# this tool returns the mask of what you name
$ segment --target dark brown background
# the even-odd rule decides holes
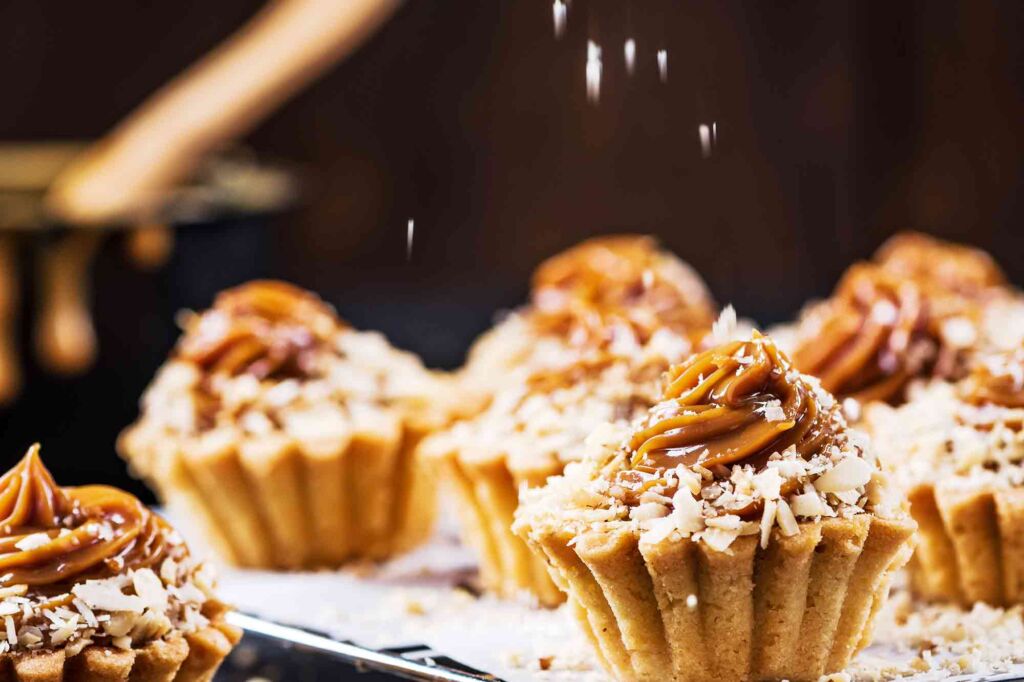
[[[1024,282],[1020,242],[1024,100],[1024,2],[798,2],[573,0],[565,39],[553,39],[549,0],[412,0],[362,50],[278,113],[246,140],[262,157],[293,162],[305,183],[302,204],[267,227],[257,221],[183,233],[175,260],[159,275],[134,273],[111,246],[97,264],[97,306],[103,354],[99,367],[83,380],[61,381],[35,376],[25,400],[0,418],[0,461],[14,460],[30,439],[43,439],[46,454],[66,480],[126,480],[110,446],[118,429],[133,418],[139,392],[173,342],[172,311],[179,306],[204,306],[217,289],[258,274],[286,277],[320,292],[357,325],[382,329],[398,344],[419,351],[433,364],[453,367],[496,309],[521,301],[529,271],[540,259],[589,235],[617,231],[653,232],[702,273],[719,299],[766,323],[786,319],[808,298],[825,294],[848,263],[867,254],[893,230],[914,226],[991,249],[1017,282]],[[230,32],[260,5],[250,0],[73,2],[10,0],[0,5],[0,139],[97,137],[159,85]],[[590,35],[604,47],[605,75],[601,105],[591,106],[584,97],[585,42]],[[696,126],[716,121],[719,143],[710,159],[701,158]],[[627,33],[638,40],[638,74],[627,79],[620,55]],[[658,83],[653,52],[663,46],[669,50],[669,83]],[[417,220],[413,262],[405,262],[404,237],[407,219]]]

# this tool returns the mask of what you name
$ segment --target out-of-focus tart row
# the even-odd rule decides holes
[[[431,531],[435,506],[434,477],[412,454],[423,436],[446,424],[459,412],[458,396],[449,377],[426,370],[415,356],[393,349],[380,334],[353,330],[315,295],[280,282],[259,281],[222,293],[210,310],[189,317],[179,345],[143,397],[141,417],[121,436],[120,449],[134,471],[151,483],[171,509],[195,520],[226,558],[242,566],[284,568],[335,566],[354,558],[383,558],[422,542]]]
[[[218,666],[241,637],[241,631],[225,622],[226,606],[213,595],[211,572],[193,557],[177,532],[128,493],[107,486],[59,487],[42,463],[35,445],[26,456],[0,479],[0,678],[22,682],[74,680],[129,680],[143,682],[205,682],[212,679]]]
[[[424,541],[432,525],[437,474],[450,487],[463,522],[464,539],[479,555],[483,587],[505,597],[525,592],[545,606],[567,601],[606,669],[619,680],[814,679],[842,669],[871,639],[872,621],[887,595],[890,578],[910,557],[911,584],[924,598],[1003,605],[1024,603],[1024,300],[987,253],[908,232],[888,240],[870,260],[851,265],[828,299],[809,305],[794,322],[765,336],[739,326],[731,306],[720,314],[699,275],[648,237],[626,235],[589,240],[544,262],[534,274],[529,301],[478,339],[458,374],[433,373],[376,334],[350,329],[316,296],[282,283],[255,282],[221,294],[211,309],[188,319],[181,342],[145,395],[141,417],[120,439],[123,455],[173,509],[196,517],[227,558],[246,566],[284,568],[335,566],[356,558],[383,559]]]
[[[912,514],[920,526],[918,548],[910,564],[911,585],[921,597],[969,605],[980,600],[997,606],[1024,603],[1024,351],[1024,295],[1010,284],[994,260],[985,252],[918,234],[899,234],[882,246],[871,261],[851,266],[830,298],[809,307],[795,324],[784,332],[798,368],[818,376],[824,385],[843,397],[856,399],[848,405],[874,440],[881,459],[909,500]]]

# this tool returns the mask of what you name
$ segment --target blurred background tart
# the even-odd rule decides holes
[[[653,237],[638,235],[614,235],[589,239],[543,262],[532,274],[529,304],[506,315],[495,327],[481,336],[470,349],[463,374],[468,384],[496,391],[507,381],[508,373],[524,368],[528,370],[566,364],[582,351],[598,346],[634,346],[644,344],[661,327],[695,340],[709,329],[718,311],[702,278],[688,265],[661,247]]]
[[[919,525],[920,542],[909,565],[912,585],[923,598],[970,605],[979,600],[999,607],[1024,603],[1024,347],[978,358],[970,375],[956,385],[937,381],[913,390],[908,403],[897,408],[879,404],[868,407],[865,423],[880,444],[880,455],[910,499],[911,512]]]
[[[181,342],[143,397],[141,418],[123,433],[119,448],[136,473],[150,483],[173,510],[196,520],[226,559],[242,566],[280,568],[335,566],[355,558],[382,558],[419,543],[428,536],[434,517],[434,488],[431,472],[420,468],[411,454],[423,436],[448,422],[454,394],[443,376],[426,371],[415,356],[393,349],[380,334],[349,329],[317,296],[282,282],[258,281],[221,293],[210,310],[187,317]]]
[[[714,320],[714,303],[696,272],[647,236],[622,235],[589,240],[543,262],[533,276],[530,304],[514,312],[475,343],[461,377],[464,387],[492,398],[486,410],[425,442],[422,451],[426,459],[437,464],[454,490],[466,540],[479,554],[483,586],[507,597],[525,591],[549,606],[565,599],[549,578],[546,568],[510,530],[521,486],[538,486],[589,450],[588,436],[601,425],[626,424],[643,413],[657,399],[660,376],[673,363],[682,360],[708,332]]]
[[[896,235],[882,245],[871,260],[850,265],[829,299],[809,305],[785,335],[784,342],[798,368],[819,378],[823,387],[842,399],[851,398],[863,403],[879,400],[897,403],[905,401],[907,384],[918,378],[960,379],[965,375],[969,356],[977,350],[1016,344],[1007,338],[1024,332],[1024,300],[1009,284],[993,258],[979,249],[947,242],[919,233],[908,232]]]

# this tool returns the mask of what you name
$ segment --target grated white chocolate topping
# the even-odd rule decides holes
[[[766,547],[774,528],[786,536],[798,533],[800,523],[833,517],[848,518],[865,512],[888,518],[905,515],[905,508],[880,470],[870,440],[862,432],[848,427],[832,396],[821,389],[816,380],[786,368],[785,356],[772,356],[782,365],[772,370],[775,381],[798,382],[807,393],[801,418],[817,420],[803,425],[790,421],[779,400],[769,400],[745,418],[752,439],[776,422],[783,435],[791,428],[805,428],[803,439],[780,450],[751,454],[755,461],[735,460],[733,444],[717,455],[670,443],[680,425],[690,424],[697,415],[721,415],[723,407],[698,405],[693,408],[664,403],[656,405],[645,422],[602,429],[591,439],[604,448],[580,462],[569,465],[562,476],[551,478],[543,489],[523,491],[515,529],[528,533],[533,529],[569,528],[576,535],[608,525],[633,527],[643,541],[652,543],[689,538],[725,552],[738,536],[757,535]],[[732,343],[694,358],[671,372],[670,380],[684,375],[704,361],[717,376],[729,366],[741,373],[763,361],[749,356],[764,344],[771,356],[772,342],[756,335],[751,343]],[[640,440],[664,449],[657,462],[680,461],[677,466],[659,465],[647,472],[636,434],[645,434]],[[737,414],[756,401],[760,392],[737,403]],[[651,427],[652,419],[672,425],[660,435]],[[704,393],[704,373],[693,390]],[[709,463],[717,457],[731,460],[729,465]]]
[[[372,430],[380,423],[400,418],[427,423],[444,423],[454,409],[455,398],[444,377],[426,369],[415,355],[394,349],[379,333],[341,330],[330,345],[311,355],[309,377],[261,380],[250,374],[208,374],[195,364],[183,359],[171,359],[161,370],[142,398],[143,422],[147,427],[172,434],[197,437],[220,428],[238,432],[244,437],[263,437],[280,432],[302,439],[341,429],[356,430],[365,425]]]
[[[457,451],[462,457],[486,459],[501,455],[513,472],[558,469],[566,463],[579,460],[600,447],[590,436],[596,431],[627,425],[644,414],[659,396],[661,375],[671,364],[684,356],[690,348],[688,340],[662,329],[644,345],[623,345],[613,351],[603,351],[553,359],[541,369],[524,367],[509,376],[486,410],[473,419],[457,424],[426,447],[428,451]]]
[[[0,630],[0,653],[24,651],[64,649],[70,657],[91,644],[128,649],[174,634],[189,634],[209,625],[207,604],[219,604],[213,594],[214,576],[207,566],[188,557],[176,560],[168,556],[156,570],[146,568],[133,570],[101,580],[88,580],[70,586],[67,592],[42,592],[27,585],[14,585],[0,589],[0,616],[3,626]]]
[[[912,387],[909,402],[897,409],[883,404],[871,404],[865,410],[865,425],[882,446],[879,453],[883,463],[902,486],[939,483],[964,489],[1024,485],[1024,408],[1003,406],[990,403],[976,404],[963,400],[960,386],[937,381]]]

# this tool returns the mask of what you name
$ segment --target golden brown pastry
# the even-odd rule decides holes
[[[841,671],[855,653],[869,643],[874,615],[887,595],[890,575],[907,560],[914,526],[901,500],[890,492],[866,437],[848,427],[836,401],[811,377],[798,373],[770,339],[755,333],[749,340],[729,342],[694,356],[670,370],[661,399],[638,425],[600,434],[604,452],[567,467],[563,476],[551,478],[545,487],[524,491],[513,529],[547,560],[553,579],[568,593],[571,607],[609,673],[620,680],[816,680],[824,673]]]
[[[434,514],[434,478],[412,456],[421,437],[449,421],[457,398],[444,377],[428,372],[414,356],[393,349],[381,335],[350,329],[316,296],[281,282],[254,282],[220,294],[211,310],[191,317],[177,349],[143,397],[141,419],[123,434],[119,447],[136,472],[152,483],[162,498],[178,512],[197,520],[225,557],[242,566],[285,568],[336,566],[353,558],[382,558],[419,543],[429,534]]]
[[[3,620],[0,642],[0,667],[6,679],[28,682],[47,680],[136,680],[140,682],[207,681],[240,638],[241,632],[223,620],[228,608],[213,596],[210,572],[193,558],[177,533],[130,494],[108,486],[58,487],[40,460],[38,446],[33,446],[24,458],[0,479],[0,616]]]
[[[881,445],[880,455],[910,499],[912,513],[920,528],[920,543],[910,564],[913,587],[926,598],[970,604],[980,600],[1000,607],[1024,603],[1024,373],[1024,348],[979,358],[970,376],[956,385],[938,382],[915,388],[907,405],[897,408],[877,404],[867,409],[865,423]]]
[[[820,378],[824,388],[843,398],[852,397],[863,403],[875,400],[901,402],[908,382],[919,377],[959,378],[965,373],[967,357],[980,346],[991,345],[989,312],[1010,303],[1012,298],[1001,270],[986,253],[971,248],[943,242],[915,232],[895,236],[880,248],[873,261],[854,264],[843,277],[831,298],[808,309],[798,322],[792,356],[797,368]]]
[[[543,263],[534,274],[531,304],[501,324],[475,346],[463,381],[492,395],[490,406],[482,413],[425,442],[421,453],[442,470],[456,495],[466,542],[479,553],[483,586],[505,597],[525,591],[547,606],[564,600],[544,566],[510,530],[520,486],[537,486],[585,454],[587,436],[603,423],[627,424],[657,400],[660,373],[692,351],[695,342],[709,331],[713,322],[713,306],[702,283],[691,270],[649,238],[627,235],[589,240]]]

